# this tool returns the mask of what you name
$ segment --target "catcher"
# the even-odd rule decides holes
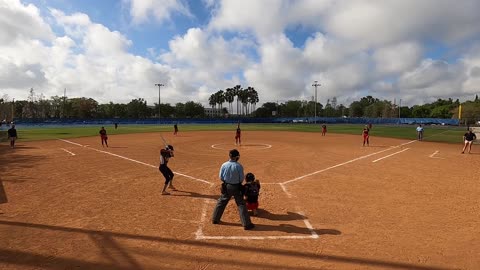
[[[244,193],[247,209],[247,210],[252,211],[253,216],[256,216],[258,213],[258,207],[259,205],[258,200],[260,188],[260,183],[258,179],[255,179],[255,175],[252,173],[247,173],[245,177],[246,182],[244,186]]]
[[[168,166],[168,162],[171,157],[174,157],[174,149],[172,145],[167,145],[165,148],[160,150],[160,164],[159,169],[162,174],[165,178],[165,183],[161,194],[164,195],[169,195],[170,193],[166,191],[166,190],[168,186],[171,190],[175,191],[177,190],[173,185],[172,183],[174,175],[172,171]]]

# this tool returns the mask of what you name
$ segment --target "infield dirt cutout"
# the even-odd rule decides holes
[[[163,144],[158,133],[109,136],[109,148],[102,148],[98,137],[68,139],[75,144],[57,140],[25,143],[18,140],[18,148],[12,151],[6,144],[0,144],[0,185],[3,190],[0,207],[0,269],[292,269],[480,269],[480,242],[479,199],[480,150],[474,146],[472,155],[460,155],[462,144],[444,144],[377,138],[372,131],[371,147],[361,147],[362,136],[330,134],[322,138],[319,133],[259,132],[242,133],[243,144],[265,143],[274,146],[267,149],[238,147],[245,172],[253,172],[262,184],[259,216],[251,218],[257,227],[251,231],[242,230],[234,201],[229,202],[220,226],[209,223],[219,191],[218,169],[228,158],[228,150],[235,147],[232,132],[183,132],[176,136],[163,134],[166,140],[175,146],[176,154],[169,164],[175,173],[174,184],[179,190],[166,197],[160,195],[164,180],[158,170],[159,151]],[[225,149],[213,149],[214,144],[225,144]]]

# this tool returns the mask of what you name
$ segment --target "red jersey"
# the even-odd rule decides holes
[[[363,130],[363,134],[364,136],[368,136],[369,134],[369,129],[368,128],[364,128]]]

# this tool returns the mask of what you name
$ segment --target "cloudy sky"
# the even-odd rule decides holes
[[[480,0],[225,0],[0,0],[0,96],[8,95],[9,99],[26,99],[30,88],[47,97],[61,95],[66,87],[68,97],[91,97],[102,103],[113,101],[125,103],[135,98],[145,98],[150,105],[158,101],[158,88],[154,83],[162,83],[161,94],[162,103],[173,103],[194,100],[206,105],[211,93],[239,84],[244,87],[253,86],[259,93],[260,103],[296,99],[311,100],[314,90],[312,83],[317,79],[321,85],[318,89],[318,101],[324,104],[328,98],[336,97],[338,102],[346,105],[366,95],[372,95],[380,99],[397,100],[402,99],[402,105],[422,104],[439,98],[472,99],[480,90]]]

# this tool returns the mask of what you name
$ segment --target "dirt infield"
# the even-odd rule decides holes
[[[244,232],[233,200],[228,206],[220,225],[210,224],[211,216],[219,191],[218,169],[228,158],[228,150],[234,147],[234,132],[183,132],[176,136],[163,133],[168,142],[174,145],[176,155],[169,164],[175,174],[174,183],[179,190],[168,196],[160,196],[164,180],[158,170],[159,152],[162,142],[159,133],[109,136],[109,148],[102,148],[98,137],[25,143],[19,141],[17,149],[11,150],[4,142],[0,147],[0,269],[289,269],[293,270],[334,269],[480,269],[480,147],[474,146],[472,154],[460,154],[463,145],[442,144],[372,137],[370,147],[362,147],[362,136],[332,134],[281,132],[244,132],[239,148],[245,172],[253,172],[262,183],[259,217],[251,217],[257,228]]]

